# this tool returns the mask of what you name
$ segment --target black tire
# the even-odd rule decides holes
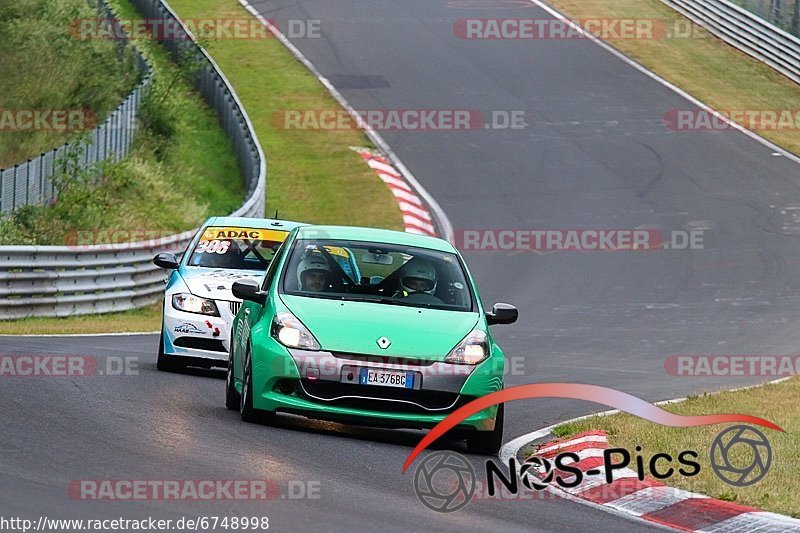
[[[484,455],[496,455],[502,446],[504,419],[504,404],[500,404],[498,410],[495,421],[495,428],[491,431],[476,431],[468,434],[466,441],[469,453]]]
[[[241,399],[239,394],[235,387],[233,372],[233,363],[232,352],[233,348],[231,347],[229,354],[226,384],[226,408],[230,410],[235,411],[240,409]]]
[[[267,412],[258,410],[253,407],[252,367],[250,353],[248,349],[243,367],[243,389],[240,398],[239,407],[241,418],[244,422],[270,424],[274,420],[275,414],[271,412]]]
[[[160,338],[158,351],[157,366],[158,371],[171,372],[176,372],[183,369],[184,365],[177,361],[175,357],[164,354],[164,350],[163,325]]]

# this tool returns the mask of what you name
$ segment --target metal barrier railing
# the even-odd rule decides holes
[[[673,8],[726,42],[770,66],[800,84],[800,37],[795,36],[771,24],[766,20],[726,0],[661,0],[666,4]]]

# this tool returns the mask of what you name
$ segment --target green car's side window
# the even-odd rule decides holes
[[[280,263],[287,247],[286,243],[288,240],[287,238],[281,245],[277,252],[274,255],[268,267],[262,287],[262,291],[268,291],[271,286],[277,272],[279,263]]]

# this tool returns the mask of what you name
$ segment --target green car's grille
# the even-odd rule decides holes
[[[436,361],[413,358],[409,358],[398,356],[389,356],[369,355],[355,354],[339,352],[331,352],[334,356],[340,359],[343,359],[362,362],[366,362],[382,364],[395,364],[413,367],[414,366],[432,366]]]
[[[297,382],[297,393],[301,396],[312,401],[349,408],[376,411],[394,412],[418,414],[445,413],[451,412],[474,399],[450,392],[426,390],[410,390],[406,389],[320,381],[314,382],[307,380]]]

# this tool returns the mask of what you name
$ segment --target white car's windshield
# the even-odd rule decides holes
[[[208,227],[204,231],[193,250],[187,264],[189,266],[249,270],[265,270],[268,266],[278,248],[288,235],[287,231],[267,229],[232,227]]]
[[[467,311],[471,311],[473,299],[463,268],[456,254],[408,246],[369,242],[332,240],[312,240],[298,239],[293,245],[288,262],[282,274],[282,290],[285,294],[311,297],[373,302],[385,304]]]

